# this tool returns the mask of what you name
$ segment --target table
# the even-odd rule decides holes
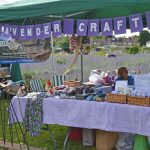
[[[120,104],[104,102],[98,102],[81,100],[59,99],[52,97],[48,97],[50,98],[44,98],[43,101],[43,109],[44,113],[43,118],[43,124],[56,124],[74,127],[86,128],[91,129],[99,129],[109,131],[121,132],[134,133],[142,135],[150,136],[150,107],[137,106],[124,104]],[[22,116],[24,115],[27,98],[25,97],[18,98],[14,96],[11,102],[17,115],[18,121],[22,122]],[[17,121],[15,115],[13,121],[11,116],[15,113],[10,112],[10,123]],[[19,104],[20,101],[20,106]]]

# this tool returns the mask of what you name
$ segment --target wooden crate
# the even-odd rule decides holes
[[[150,98],[146,97],[137,97],[131,96],[127,96],[128,105],[129,104],[133,105],[146,106],[150,106]]]
[[[126,104],[127,102],[127,95],[120,94],[116,94],[108,93],[106,95],[106,101],[114,103],[121,103]]]

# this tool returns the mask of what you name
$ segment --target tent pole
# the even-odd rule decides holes
[[[83,58],[82,49],[81,52],[81,83],[83,83]]]
[[[52,54],[52,74],[55,74],[54,62],[54,58],[53,54],[54,50],[53,39],[53,32],[51,32],[51,42]]]

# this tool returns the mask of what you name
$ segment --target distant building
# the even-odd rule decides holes
[[[150,41],[147,41],[146,43],[146,47],[150,48]]]
[[[114,38],[107,37],[105,38],[104,38],[97,40],[99,39],[95,40],[91,40],[90,42],[92,46],[99,46],[110,45],[125,46],[139,45],[138,38],[136,37],[128,37],[130,38],[122,37],[118,38],[112,37]]]

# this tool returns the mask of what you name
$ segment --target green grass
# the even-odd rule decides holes
[[[50,134],[46,131],[42,130],[40,136],[34,137],[30,136],[29,132],[26,137],[28,145],[30,146],[42,148],[46,148],[49,150],[53,150],[53,142],[49,135]],[[6,118],[5,123],[5,129],[6,141],[11,141],[10,130],[10,129],[8,125],[8,113],[7,108],[9,104],[9,101],[7,100],[0,100],[0,109],[2,110],[0,113],[0,137],[2,141],[3,139],[3,133],[4,129],[2,129],[2,119],[1,119],[4,115],[4,113]],[[68,127],[63,126],[59,125],[49,125],[49,126],[52,131],[57,142],[57,150],[62,150],[64,140],[67,133],[67,131]],[[93,147],[87,147],[82,145],[82,141],[72,141],[68,140],[67,146],[67,150],[97,150]],[[17,134],[18,131],[19,138],[22,144],[23,142],[23,138],[21,132],[21,131],[18,124],[16,123],[12,125],[13,141],[15,143],[19,143],[17,136]],[[0,150],[2,149],[4,148],[0,148]],[[17,130],[17,132],[16,133],[16,128]],[[2,111],[2,116],[1,114]],[[22,128],[23,130],[23,125]]]

